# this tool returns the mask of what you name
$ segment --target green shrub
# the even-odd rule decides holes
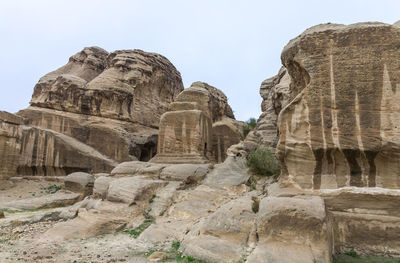
[[[247,121],[246,121],[243,127],[243,134],[245,138],[251,130],[252,131],[255,128],[257,124],[257,120],[255,118],[251,118]]]
[[[275,157],[267,147],[263,147],[259,146],[254,152],[251,152],[248,158],[248,165],[250,169],[250,171],[256,174],[264,176],[270,176],[275,175],[280,173],[280,168],[275,158]]]

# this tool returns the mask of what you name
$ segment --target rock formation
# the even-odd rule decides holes
[[[278,116],[280,112],[289,102],[291,98],[295,95],[291,93],[289,86],[290,82],[290,77],[286,69],[282,67],[277,75],[262,82],[260,89],[260,94],[263,99],[261,106],[262,113],[257,121],[257,125],[253,132],[246,139],[247,141],[268,147],[274,150],[278,142],[277,125]]]
[[[348,26],[331,24],[322,25],[310,28],[289,43],[282,52],[282,61],[291,76],[290,90],[298,94],[281,112],[279,118],[279,141],[276,153],[282,165],[282,176],[287,178],[300,187],[306,189],[321,189],[342,187],[346,186],[396,188],[400,187],[400,167],[399,163],[400,149],[398,117],[400,110],[397,103],[400,85],[400,29],[386,24],[376,23],[361,23]]]
[[[9,113],[0,110],[0,155],[1,159],[0,174],[0,189],[5,188],[8,183],[5,181],[16,174],[19,163],[22,135],[22,129],[23,119],[19,117]]]
[[[17,113],[20,117],[13,115],[13,120],[24,120],[25,124],[24,128],[15,126],[18,131],[10,131],[16,134],[6,136],[21,144],[13,147],[20,149],[20,157],[0,155],[7,159],[8,166],[13,165],[12,172],[4,172],[4,174],[21,175],[65,175],[76,171],[93,172],[109,172],[119,162],[134,160],[147,161],[155,155],[157,147],[157,130],[161,114],[165,112],[178,93],[184,90],[180,74],[164,56],[139,50],[122,50],[109,53],[99,47],[88,47],[71,57],[66,65],[43,76],[35,86],[30,107]],[[11,129],[10,124],[4,124],[6,129]],[[18,172],[14,167],[17,162]]]
[[[166,112],[161,118],[159,131],[157,155],[152,160],[152,162],[163,163],[206,163],[212,160],[221,162],[225,160],[226,156],[226,149],[230,146],[240,141],[242,136],[237,123],[234,119],[234,116],[225,96],[221,91],[203,82],[195,82],[187,89],[180,93],[170,107],[170,111]],[[229,136],[224,136],[221,132],[229,132]]]

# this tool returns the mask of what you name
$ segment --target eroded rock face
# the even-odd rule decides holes
[[[6,188],[7,184],[5,181],[9,178],[15,175],[18,167],[19,161],[20,156],[19,155],[21,148],[22,133],[23,133],[21,125],[23,124],[23,119],[20,117],[13,114],[7,113],[9,112],[0,111],[0,154],[1,158],[0,175],[0,189]]]
[[[255,144],[266,146],[272,149],[276,147],[278,141],[277,126],[278,115],[283,108],[289,103],[291,98],[297,94],[292,94],[290,88],[290,77],[285,67],[282,67],[277,75],[262,82],[260,89],[260,94],[263,99],[261,106],[262,112],[257,122],[257,125],[253,132],[246,139],[247,141],[257,143]]]
[[[68,64],[55,71],[48,74],[41,78],[35,88],[31,102],[31,106],[35,106],[88,115],[100,116],[115,119],[137,122],[147,126],[158,126],[160,115],[167,110],[168,105],[183,88],[180,74],[166,58],[158,54],[144,52],[140,50],[121,50],[108,54],[105,50],[95,47],[90,47],[83,50],[70,58]]]
[[[203,82],[195,82],[187,89],[186,89],[178,95],[175,102],[170,105],[170,110],[162,115],[160,122],[159,135],[157,154],[152,160],[152,162],[165,163],[206,163],[214,159],[213,149],[223,151],[237,141],[237,137],[241,137],[240,133],[234,123],[234,116],[225,96],[221,91]],[[219,132],[219,128],[216,127],[216,136],[214,139],[213,128],[213,123],[218,121],[225,122],[232,130],[230,134],[234,134],[234,138],[224,138]],[[226,153],[220,153],[219,160],[223,161]],[[218,146],[218,139],[220,143]]]
[[[1,154],[1,158],[7,159],[7,166],[1,169],[11,169],[12,173],[5,171],[1,174],[42,175],[65,175],[75,171],[94,172],[110,172],[117,163],[136,160],[149,161],[157,152],[157,130],[161,114],[165,112],[178,93],[184,90],[180,74],[164,56],[139,50],[119,50],[110,54],[99,47],[88,47],[71,57],[66,65],[42,77],[35,87],[30,107],[16,114],[24,118],[25,127],[20,123],[13,123],[15,131],[11,131],[10,123],[3,125],[5,130],[15,134],[7,136],[7,147],[17,148],[18,154]]]
[[[282,54],[282,62],[287,69],[291,78],[290,91],[299,94],[281,111],[278,122],[279,132],[279,142],[277,148],[277,155],[282,165],[282,177],[304,189],[313,189],[334,188],[346,186],[400,188],[400,167],[399,163],[400,149],[399,97],[400,79],[400,28],[380,23],[362,23],[347,26],[331,24],[320,25],[310,28],[298,37],[289,42]]]

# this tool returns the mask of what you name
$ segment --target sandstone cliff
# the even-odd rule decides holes
[[[88,47],[71,57],[66,65],[43,76],[35,86],[30,107],[17,113],[25,119],[24,132],[20,134],[21,150],[17,172],[22,175],[64,175],[74,171],[108,172],[119,162],[134,160],[147,161],[155,155],[157,146],[157,129],[161,114],[165,112],[178,93],[184,90],[180,74],[166,58],[158,54],[145,52],[140,50],[121,50],[110,53],[98,47]]]
[[[380,23],[361,23],[348,26],[332,24],[320,25],[309,29],[289,43],[282,52],[282,61],[289,73],[292,80],[290,86],[292,92],[299,93],[281,112],[279,118],[279,139],[277,155],[282,163],[282,174],[302,188],[316,189],[349,186],[378,186],[386,188],[400,188],[398,163],[399,149],[399,136],[397,90],[400,86],[400,52],[398,48],[400,44],[400,30],[396,27]]]

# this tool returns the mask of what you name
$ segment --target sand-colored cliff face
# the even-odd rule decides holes
[[[400,28],[380,23],[361,23],[347,26],[330,24],[316,26],[307,30],[298,37],[289,42],[282,54],[282,61],[291,76],[290,91],[299,94],[281,111],[278,122],[279,138],[277,153],[282,165],[282,175],[302,188],[312,189],[333,188],[348,186],[362,186],[392,188],[400,188],[400,125],[399,121],[400,109],[398,104],[400,84]]]
[[[19,175],[63,175],[76,171],[109,172],[119,162],[138,160],[148,161],[155,155],[157,147],[157,130],[161,114],[165,112],[178,93],[184,90],[180,74],[166,58],[158,54],[145,52],[140,50],[122,50],[111,53],[97,47],[88,47],[71,57],[66,65],[43,76],[35,86],[30,106],[14,115],[0,116],[3,133],[2,135],[1,158],[7,159],[7,164],[2,172],[8,176]],[[10,117],[20,122],[9,122]],[[8,154],[10,147],[14,150]]]

